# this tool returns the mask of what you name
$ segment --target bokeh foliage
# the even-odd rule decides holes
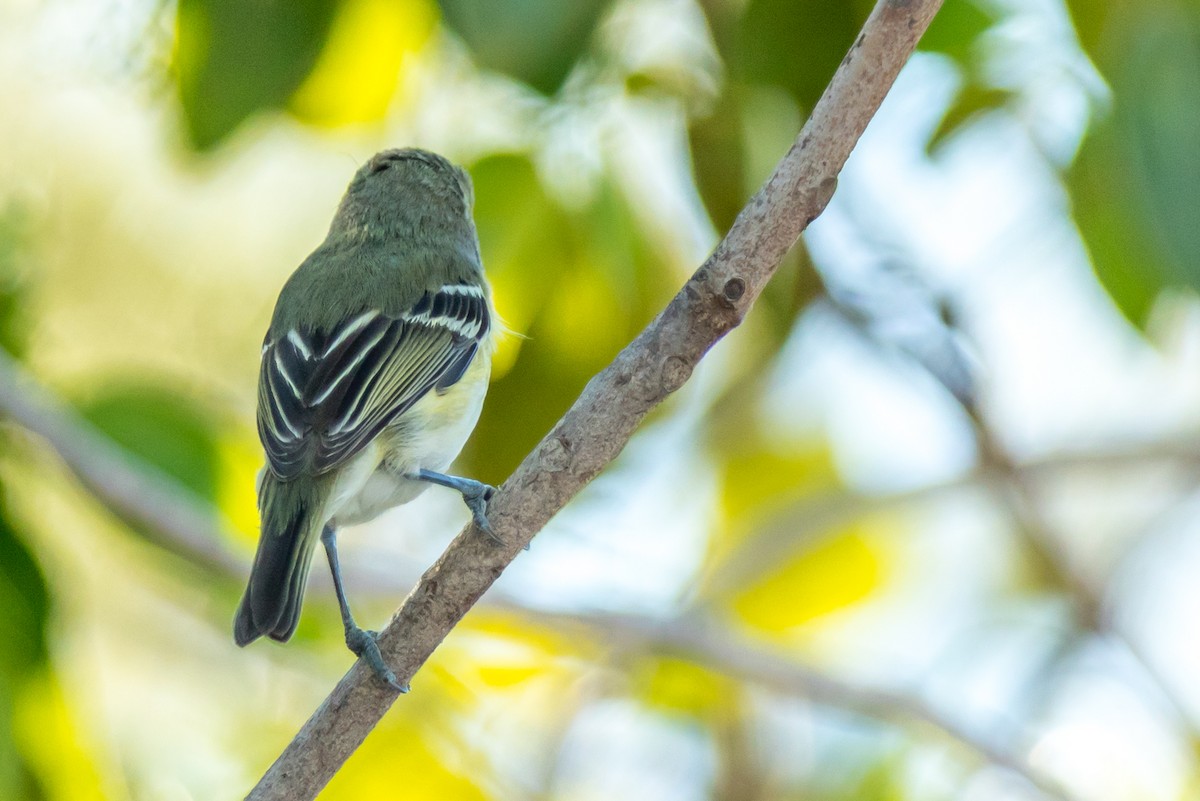
[[[1200,226],[1196,225],[1195,189],[1200,183],[1200,158],[1194,134],[1200,124],[1200,5],[1186,0],[1162,0],[1150,3],[1071,0],[1069,4],[1083,45],[1111,86],[1111,96],[1097,101],[1104,109],[1067,176],[1075,219],[1088,246],[1097,275],[1121,311],[1137,326],[1145,326],[1156,298],[1165,290],[1200,290]]]
[[[168,63],[152,59],[150,85],[172,82],[155,109],[178,119],[180,162],[200,171],[267,135],[325,138],[340,152],[385,146],[396,117],[420,115],[404,104],[443,54],[474,83],[502,83],[528,112],[523,124],[547,129],[571,113],[603,111],[606,98],[657,104],[679,115],[689,186],[713,233],[725,231],[786,149],[851,44],[873,4],[864,0],[704,0],[684,5],[702,21],[697,74],[688,77],[625,60],[611,40],[627,4],[608,0],[301,0],[181,0],[170,8]],[[597,636],[549,633],[519,615],[472,616],[422,674],[418,692],[387,720],[330,786],[324,798],[386,797],[401,776],[414,798],[514,797],[532,788],[556,798],[554,756],[594,707],[701,735],[711,752],[713,798],[906,799],[914,737],[846,745],[837,752],[837,776],[798,777],[753,749],[760,699],[748,684],[683,653],[606,646]],[[903,566],[894,543],[907,526],[901,513],[850,516],[798,533],[823,501],[848,497],[828,441],[773,429],[763,405],[768,378],[804,315],[829,298],[812,255],[801,242],[765,293],[691,415],[690,454],[706,467],[679,490],[707,519],[692,539],[697,555],[674,611],[698,610],[775,648],[803,647],[831,621],[884,594]],[[604,365],[663,307],[694,264],[631,193],[611,153],[594,153],[576,186],[557,181],[537,135],[520,144],[465,145],[483,255],[507,327],[483,417],[458,467],[495,484],[503,480]],[[1200,182],[1200,5],[1182,0],[1067,0],[1080,43],[1112,90],[1094,92],[1095,117],[1076,157],[1054,164],[1101,285],[1130,321],[1143,327],[1162,292],[1200,289],[1195,194]],[[27,535],[0,489],[0,798],[146,797],[152,783],[135,766],[118,782],[92,764],[123,760],[80,745],[73,703],[56,683],[47,632],[56,608],[74,605],[68,579],[45,578],[37,535]],[[195,390],[195,377],[98,364],[62,383],[79,414],[133,456],[161,471],[252,539],[255,448],[247,403]],[[1007,20],[1001,3],[947,0],[920,48],[954,75],[955,89],[922,152],[930,158],[992,114],[1020,114],[1022,93],[995,69],[997,31]],[[222,734],[246,776],[263,768],[346,660],[329,597],[308,604],[296,641],[277,661],[255,709],[268,719],[239,720]],[[18,205],[0,214],[0,347],[24,359],[38,330],[37,271],[28,267],[28,228]],[[223,648],[240,577],[189,572],[118,548],[118,555],[171,603],[190,607]],[[478,720],[510,737],[546,775],[500,770],[478,754]],[[38,463],[29,444],[0,429],[8,476]],[[212,326],[248,324],[256,304],[233,304],[200,318]],[[1043,574],[1021,588],[1022,597],[1062,592],[1061,578]],[[249,382],[241,370],[221,363],[208,368],[230,384]],[[603,764],[579,771],[604,788]],[[56,774],[59,750],[73,767]],[[399,595],[367,613],[386,614]],[[142,531],[160,549],[171,541]],[[528,731],[557,734],[536,743]]]
[[[27,763],[28,757],[18,747],[13,721],[19,700],[34,679],[45,670],[47,661],[46,629],[49,616],[48,590],[39,564],[18,531],[18,523],[11,518],[6,488],[0,480],[0,639],[5,645],[0,650],[0,796],[17,799],[41,797],[40,782]],[[19,207],[13,206],[0,211],[0,348],[17,355],[25,353],[28,319],[24,311],[29,279],[25,218]],[[11,448],[11,433],[0,427],[0,450]]]

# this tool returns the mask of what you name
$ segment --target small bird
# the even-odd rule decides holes
[[[383,661],[373,632],[358,628],[348,607],[335,542],[337,528],[369,521],[386,510],[414,499],[432,483],[459,490],[479,529],[494,537],[485,512],[494,487],[445,473],[478,421],[488,384],[496,324],[472,216],[473,190],[468,174],[437,154],[413,148],[379,152],[355,173],[324,241],[295,271],[281,291],[262,350],[258,388],[257,424],[267,461],[257,480],[261,535],[249,580],[234,622],[234,641],[242,647],[263,635],[286,642],[296,629],[313,550],[319,538],[328,556],[349,650],[365,659],[378,677],[398,691],[406,691]]]

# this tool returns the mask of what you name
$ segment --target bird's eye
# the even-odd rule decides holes
[[[392,162],[388,160],[381,160],[372,166],[371,173],[372,175],[377,174],[386,170],[389,168]]]

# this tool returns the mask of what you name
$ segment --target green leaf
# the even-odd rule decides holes
[[[176,17],[176,45],[174,68],[188,135],[193,146],[200,151],[212,149],[255,113],[264,109],[281,109],[313,69],[327,36],[339,2],[332,0],[179,0]]]
[[[970,123],[990,111],[1005,107],[1014,96],[1013,91],[990,87],[971,81],[960,90],[931,136],[927,145],[927,152],[934,152],[951,137]]]
[[[495,482],[508,475],[572,399],[562,370],[550,361],[546,340],[538,323],[558,282],[569,272],[576,261],[567,213],[544,191],[532,163],[523,156],[509,155],[488,158],[471,167],[475,191],[475,215],[485,268],[492,286],[499,315],[514,332],[503,337],[494,361],[493,380],[481,418],[461,459],[470,474]],[[529,386],[538,386],[538,404],[529,403]]]
[[[1200,129],[1200,5],[1162,3],[1151,6],[1124,6],[1120,15],[1109,15],[1110,29],[1099,37],[1106,43],[1095,55],[1114,92],[1112,114],[1094,127],[1067,179],[1076,219],[1098,277],[1121,311],[1137,326],[1144,326],[1154,300],[1164,288],[1200,290],[1200,227],[1196,223],[1196,189],[1200,184],[1200,148],[1196,148],[1196,131]]]
[[[715,228],[721,232],[727,232],[748,198],[743,135],[741,121],[742,105],[739,92],[733,87],[727,87],[711,114],[693,122],[688,131],[691,156],[696,187]]]
[[[555,0],[439,0],[445,21],[463,40],[480,66],[503,73],[523,82],[545,95],[556,93],[589,43],[595,29],[608,6],[608,0],[573,0],[567,3]]]
[[[40,567],[17,534],[9,518],[0,486],[0,610],[0,637],[5,646],[0,649],[0,797],[7,799],[36,799],[42,796],[25,757],[15,742],[12,722],[14,706],[30,677],[48,659],[45,631],[49,607],[48,591]]]
[[[44,578],[38,565],[16,532],[9,518],[2,495],[0,495],[0,608],[5,611],[0,617],[0,637],[6,646],[0,650],[0,669],[10,682],[12,677],[26,672],[46,660],[46,643],[44,629],[48,612],[48,596]]]
[[[939,53],[949,56],[962,65],[968,65],[973,62],[975,45],[978,39],[994,22],[993,17],[972,0],[946,0],[919,42],[919,50]]]
[[[78,406],[81,415],[132,455],[152,465],[190,490],[200,499],[215,502],[217,492],[219,458],[216,428],[206,412],[187,396],[163,385],[146,381],[129,381],[110,386]]]
[[[851,606],[867,598],[881,586],[885,574],[886,562],[875,546],[869,529],[853,526],[815,543],[798,543],[798,548],[760,580],[736,592],[729,600],[731,608],[742,622],[760,632],[768,634],[785,634],[818,618]]]
[[[1119,5],[1111,0],[1065,0],[1080,43],[1086,52],[1093,56],[1103,48],[1105,33],[1110,27]],[[1146,9],[1154,14],[1156,7],[1156,3],[1146,3]]]
[[[25,263],[26,224],[24,215],[19,207],[11,205],[0,211],[0,348],[19,358],[24,351],[30,324],[25,309],[25,300],[28,288],[28,273]]]
[[[750,0],[742,14],[730,53],[722,53],[732,75],[747,82],[775,85],[787,89],[806,112],[811,110],[852,45],[871,8],[871,3],[864,0],[843,0],[839,2],[824,0]]]

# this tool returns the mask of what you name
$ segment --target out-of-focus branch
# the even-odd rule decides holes
[[[1132,638],[1119,630],[1106,600],[1106,588],[1079,569],[1040,509],[1039,483],[1030,469],[1016,464],[997,435],[980,400],[973,371],[959,353],[951,331],[927,329],[927,339],[934,343],[894,339],[883,333],[869,307],[857,308],[853,301],[831,297],[832,306],[865,339],[875,345],[900,352],[927,371],[958,402],[968,418],[978,453],[978,473],[991,477],[986,485],[1011,516],[1017,536],[1073,605],[1077,624],[1084,630],[1120,640],[1158,690],[1194,743],[1200,743],[1200,724],[1188,713],[1153,663]],[[1193,441],[1178,444],[1164,443],[1158,454],[1190,465],[1193,471],[1200,462],[1200,450]]]
[[[911,697],[837,680],[705,624],[700,617],[667,621],[621,614],[565,614],[530,608],[514,598],[492,594],[486,605],[564,631],[586,630],[587,635],[623,648],[679,652],[717,671],[784,693],[882,720],[926,726],[958,742],[988,762],[1012,770],[1051,797],[1070,798],[1055,782],[1033,770],[1022,758],[981,739]],[[219,513],[201,506],[172,480],[116,446],[0,351],[0,414],[42,438],[94,496],[113,512],[148,529],[162,545],[186,559],[199,560],[236,578],[246,573],[247,561],[221,546]],[[873,497],[850,494],[832,496],[814,508],[796,509],[787,518],[810,521],[812,534],[875,511],[925,501],[996,477],[988,470],[973,475],[895,495]],[[1032,476],[1100,465],[1119,468],[1158,461],[1196,462],[1196,449],[1174,439],[1160,443],[1140,443],[1114,450],[1058,455],[1017,469]],[[359,571],[353,562],[345,565],[350,582],[365,595],[390,596],[412,585],[415,575],[405,571]],[[789,530],[793,547],[796,535],[794,527]]]
[[[976,423],[983,463],[1002,474],[1003,478],[994,485],[1010,512],[1017,532],[1074,603],[1077,621],[1081,627],[1119,642],[1140,666],[1144,675],[1157,689],[1159,694],[1180,727],[1194,743],[1200,743],[1200,726],[1179,699],[1153,661],[1145,652],[1135,638],[1121,629],[1106,597],[1106,589],[1076,567],[1059,537],[1046,520],[1040,509],[1037,484],[1011,460],[981,416],[972,414]],[[1193,770],[1200,769],[1193,761]]]
[[[227,547],[222,532],[232,529],[218,511],[195,498],[173,480],[110,441],[0,349],[0,423],[8,421],[39,437],[100,504],[127,522],[136,523],[162,547],[187,560],[219,570],[233,578],[245,578],[250,560]],[[743,553],[726,558],[720,574],[710,578],[710,590],[752,583],[762,572],[774,568],[802,539],[818,536],[875,513],[923,504],[971,487],[985,487],[1014,471],[1035,484],[1045,477],[1098,468],[1122,471],[1147,465],[1172,464],[1200,472],[1200,442],[1175,438],[1054,454],[1003,468],[991,465],[946,481],[891,494],[869,495],[841,490],[813,499],[804,499],[779,511]],[[414,576],[402,570],[365,570],[352,559],[342,566],[351,585],[365,596],[391,597],[412,587]],[[327,574],[319,571],[308,580],[320,588],[330,584]]]
[[[966,748],[982,761],[1013,771],[1048,798],[1074,801],[1075,797],[1054,780],[1035,769],[1025,759],[973,733],[912,696],[853,683],[826,675],[731,632],[727,626],[713,624],[703,617],[656,619],[645,616],[604,613],[568,614],[539,611],[498,598],[489,607],[509,610],[525,619],[561,630],[583,629],[595,640],[608,642],[624,651],[646,652],[651,651],[680,654],[715,671],[753,683],[777,693],[805,698],[815,703],[853,712],[873,719],[924,727]]]
[[[149,465],[132,457],[32,379],[10,355],[0,349],[0,420],[7,418],[46,441],[85,488],[116,515],[159,539],[160,543],[192,560],[231,573],[244,571],[243,560],[226,547],[220,533],[223,524],[218,513],[181,488],[178,483]]]
[[[1015,463],[993,427],[979,398],[976,376],[958,346],[955,328],[940,314],[932,315],[924,308],[925,318],[938,317],[938,325],[924,325],[924,337],[888,335],[887,316],[904,313],[892,307],[883,312],[872,308],[869,294],[862,299],[855,292],[835,291],[836,281],[828,281],[831,307],[868,342],[884,350],[897,351],[928,372],[960,405],[970,423],[978,454],[977,473],[991,478],[985,485],[1011,517],[1016,532],[1028,550],[1074,606],[1076,620],[1081,629],[1120,640],[1154,684],[1194,743],[1200,743],[1200,725],[1184,708],[1154,664],[1131,637],[1119,630],[1106,598],[1106,587],[1080,570],[1040,508],[1039,480],[1029,468]],[[1156,455],[1189,465],[1193,473],[1200,464],[1200,449],[1194,441],[1161,444],[1154,449]],[[943,306],[925,287],[907,299],[912,306]],[[881,267],[881,277],[887,277],[887,270]]]
[[[797,139],[766,184],[743,209],[727,236],[669,305],[616,359],[590,382],[579,399],[498,491],[488,511],[494,528],[507,544],[497,549],[468,527],[429,571],[379,637],[381,651],[401,682],[408,680],[453,627],[552,516],[618,454],[647,413],[684,383],[710,346],[739,324],[805,226],[823,211],[836,185],[837,175],[939,7],[942,0],[880,0]],[[251,799],[309,799],[315,796],[372,729],[397,696],[356,663],[251,792]]]
[[[774,513],[707,578],[706,594],[719,595],[733,588],[752,584],[774,569],[804,541],[811,541],[875,514],[913,508],[974,488],[987,490],[1010,482],[1014,471],[1023,481],[1035,486],[1050,478],[1091,470],[1125,471],[1152,466],[1170,466],[1179,469],[1181,484],[1187,477],[1200,478],[1200,442],[1190,439],[1173,438],[1159,441],[1137,442],[1071,452],[1054,453],[1031,461],[1002,465],[990,462],[949,480],[894,493],[871,495],[844,489],[791,503]]]

